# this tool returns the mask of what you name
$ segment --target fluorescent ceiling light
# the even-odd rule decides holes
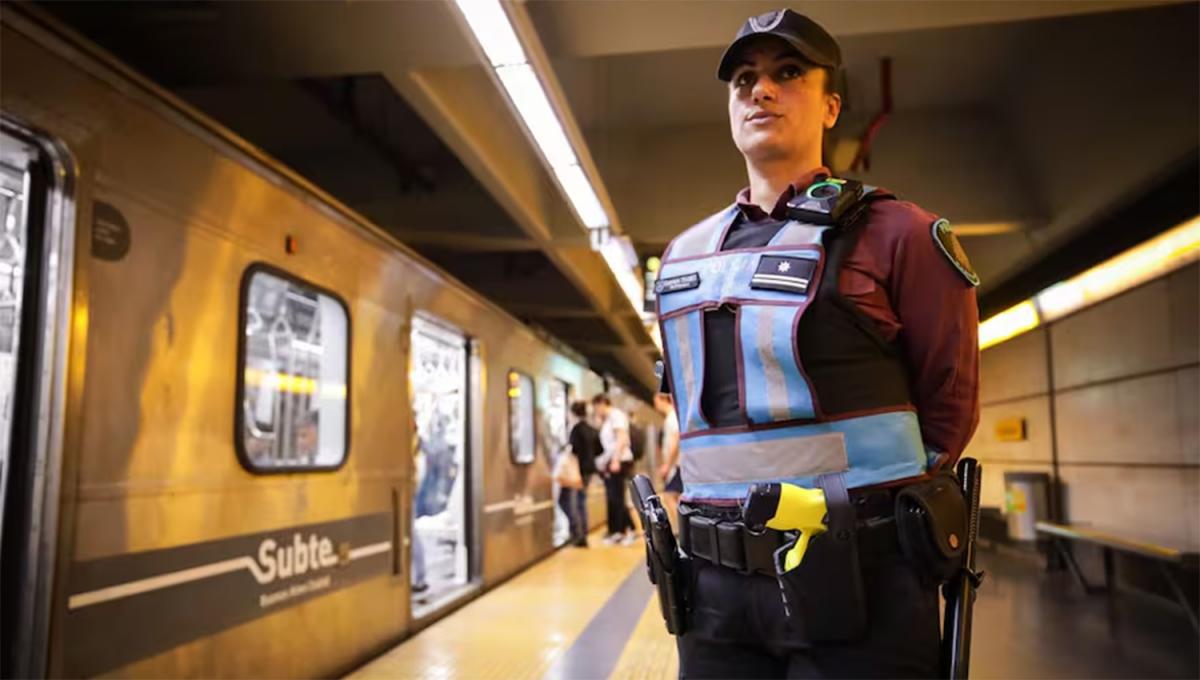
[[[1020,222],[993,222],[991,223],[956,223],[952,224],[954,233],[958,236],[988,236],[1021,232],[1024,225]]]
[[[493,67],[526,63],[528,60],[507,16],[498,0],[454,0]]]
[[[979,328],[980,349],[986,349],[1034,328],[1040,324],[1050,322],[1124,292],[1135,286],[1168,273],[1200,259],[1200,215],[1073,277],[1042,290],[1033,297],[982,322]]]
[[[981,323],[979,329],[979,341],[981,350],[1000,343],[1015,336],[1036,328],[1039,324],[1038,312],[1031,300],[1027,300],[996,315]]]
[[[507,14],[498,0],[454,0],[457,6],[493,68],[503,88],[580,221],[589,229],[611,226],[611,221],[599,199],[594,187],[581,166],[579,159],[536,70],[531,64]]]
[[[554,174],[581,222],[589,229],[609,227],[609,221],[605,211],[582,169],[577,164],[563,167],[553,167]],[[606,241],[605,246],[616,241],[610,238]],[[625,271],[633,271],[626,261]]]
[[[577,159],[563,128],[548,99],[537,76],[529,64],[498,67],[496,72],[503,86],[547,162],[554,169],[576,164]]]
[[[1043,320],[1048,321],[1058,319],[1080,309],[1097,303],[1138,285],[1200,259],[1200,217],[1196,217],[1076,276],[1047,288],[1034,296]]]
[[[643,303],[644,293],[643,282],[629,265],[624,249],[619,238],[610,238],[601,246],[600,253],[612,272],[623,292],[635,310],[641,310]]]

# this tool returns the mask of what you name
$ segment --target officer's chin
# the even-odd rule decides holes
[[[753,134],[744,135],[737,140],[737,146],[742,154],[748,161],[757,163],[770,162],[789,158],[789,146],[785,144],[782,135],[757,132]]]

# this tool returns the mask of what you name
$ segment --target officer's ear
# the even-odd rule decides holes
[[[825,95],[825,108],[823,116],[823,125],[826,130],[832,129],[836,124],[840,115],[842,104],[842,100],[839,94],[835,93],[829,93]]]

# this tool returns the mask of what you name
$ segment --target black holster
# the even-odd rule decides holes
[[[783,595],[786,612],[807,639],[813,642],[847,641],[861,638],[867,630],[867,606],[859,555],[859,545],[856,530],[856,514],[850,502],[842,474],[822,476],[818,481],[826,496],[828,530],[810,540],[806,553],[798,566],[790,571],[783,571],[785,555],[795,544],[794,540],[775,552],[776,573]]]
[[[686,599],[691,569],[690,559],[678,548],[667,513],[648,478],[643,475],[636,475],[629,483],[644,533],[648,576],[652,584],[656,585],[660,607],[668,632],[675,636],[686,633],[688,608]]]

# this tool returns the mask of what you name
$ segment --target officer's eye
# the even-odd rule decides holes
[[[796,64],[785,64],[779,69],[778,76],[780,80],[792,80],[801,77],[805,74],[805,70]]]
[[[742,88],[752,86],[755,80],[753,72],[749,70],[743,70],[735,75],[733,81],[733,85],[738,88]]]

